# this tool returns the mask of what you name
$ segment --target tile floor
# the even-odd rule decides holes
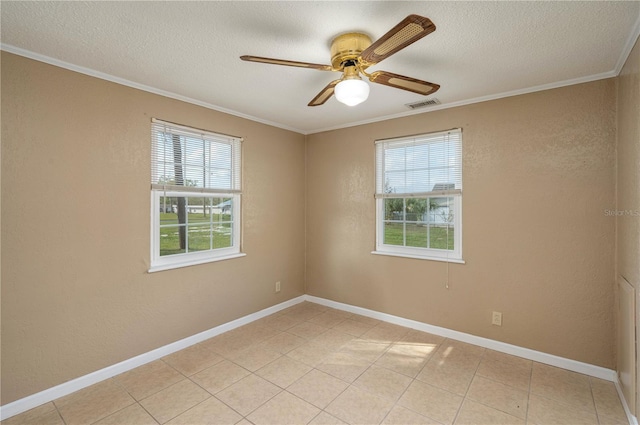
[[[510,424],[628,424],[625,414],[613,383],[475,346],[310,303],[305,302],[107,380],[4,421],[3,425],[26,424],[98,424],[103,425],[186,424]]]

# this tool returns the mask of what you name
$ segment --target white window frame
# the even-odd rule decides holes
[[[151,238],[150,267],[148,273],[241,257],[247,255],[241,252],[241,216],[241,203],[240,176],[232,185],[234,190],[223,190],[219,188],[213,188],[193,187],[169,185],[165,186],[156,182],[158,176],[154,176],[153,165],[154,159],[152,158],[151,213],[150,230]],[[232,222],[231,247],[220,248],[160,256],[160,221],[161,199],[164,197],[226,198],[232,198],[231,218]],[[176,131],[181,135],[189,134],[211,136],[236,142],[242,142],[240,138],[222,135],[153,119],[152,134],[152,139],[158,130],[159,126],[165,126],[167,132]],[[235,165],[236,173],[241,173],[241,149],[239,145],[233,152],[232,161],[239,161]],[[152,156],[156,153],[152,150]]]
[[[380,168],[384,167],[384,159],[379,156],[384,154],[384,150],[377,145],[388,144],[395,142],[401,143],[415,139],[423,139],[436,138],[450,132],[454,132],[459,135],[460,147],[459,159],[461,168],[462,154],[462,133],[460,129],[454,129],[444,132],[432,133],[404,138],[380,140],[376,142],[376,224],[376,246],[372,254],[393,256],[427,260],[444,261],[454,263],[465,263],[462,256],[462,178],[460,172],[459,186],[454,189],[415,193],[397,193],[383,194],[381,188],[384,178],[384,171]],[[454,250],[414,247],[386,244],[384,243],[385,227],[385,199],[394,198],[402,198],[406,199],[415,198],[424,199],[433,197],[443,198],[441,197],[453,198],[453,204]]]
[[[198,192],[180,192],[172,191],[152,190],[151,196],[152,214],[152,223],[151,230],[152,238],[151,267],[148,272],[152,272],[224,260],[245,256],[246,254],[240,252],[240,225],[241,195],[232,193],[206,194]],[[179,254],[160,256],[160,217],[161,197],[210,197],[233,198],[232,219],[232,247],[218,248],[219,249],[183,253]]]

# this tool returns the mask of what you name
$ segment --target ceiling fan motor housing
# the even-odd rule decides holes
[[[368,94],[368,86],[359,75],[363,74],[371,82],[424,95],[432,94],[439,89],[440,85],[414,78],[379,70],[370,74],[365,71],[368,67],[375,65],[427,35],[435,31],[436,27],[429,18],[413,14],[408,16],[373,43],[368,35],[358,32],[351,32],[340,35],[333,39],[331,45],[331,65],[295,61],[245,55],[239,58],[246,61],[298,67],[325,71],[342,72],[342,76],[326,85],[307,106],[318,106],[323,104],[335,94],[338,100],[348,105],[353,105],[357,103],[348,103],[343,95],[344,101],[339,99],[338,92],[347,87],[360,87],[361,95],[358,103],[364,100]]]
[[[332,67],[336,70],[343,70],[346,61],[350,61],[357,62],[358,58],[362,52],[371,45],[372,41],[366,34],[358,33],[347,33],[337,37],[332,41],[331,48],[331,59]]]

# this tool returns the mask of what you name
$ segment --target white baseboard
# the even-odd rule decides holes
[[[26,397],[0,407],[0,420],[4,420],[13,416],[72,393],[102,381],[173,353],[231,330],[267,316],[306,300],[304,295],[251,314],[164,346],[113,365]]]
[[[326,306],[364,316],[430,333],[459,341],[468,343],[524,358],[545,364],[557,367],[613,382],[615,386],[630,424],[639,425],[637,419],[630,411],[621,389],[618,378],[617,373],[613,370],[553,355],[546,353],[456,331],[384,313],[309,295],[305,295],[305,300]]]
[[[282,303],[224,324],[113,365],[5,405],[0,407],[0,421],[97,383],[218,335],[257,320],[304,301],[308,301],[329,307],[377,319],[382,321],[407,327],[517,356],[613,382],[617,389],[631,425],[638,425],[637,419],[631,414],[621,391],[615,371],[605,368],[505,343],[396,316],[309,295],[303,295]]]
[[[308,301],[387,322],[468,343],[539,362],[613,382],[615,382],[617,376],[615,371],[605,368],[533,350],[481,337],[404,318],[363,308],[312,296],[306,294],[304,298]]]
[[[632,414],[629,408],[625,397],[618,377],[616,373],[616,379],[614,382],[618,395],[622,403],[630,425],[639,425],[637,417]]]

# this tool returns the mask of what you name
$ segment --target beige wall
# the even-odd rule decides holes
[[[307,293],[314,295],[609,368],[615,367],[613,318],[615,221],[603,213],[615,205],[615,80],[610,79],[402,118],[307,136]],[[450,287],[446,290],[447,264],[440,262],[371,255],[375,243],[374,178],[374,140],[455,128],[463,128],[463,255],[466,265],[450,264]],[[503,312],[503,327],[491,326],[491,310]]]
[[[2,405],[302,294],[304,290],[304,136],[36,62],[2,52],[2,166],[2,396]],[[151,117],[244,137],[243,250],[247,257],[174,270],[148,274],[150,241],[150,123]],[[282,293],[274,294],[274,281],[282,281]]]
[[[640,42],[637,42],[618,78],[618,103],[617,118],[618,133],[617,156],[617,204],[616,209],[622,214],[616,216],[617,243],[617,274],[627,280],[635,290],[636,296],[636,306],[640,306]],[[628,404],[637,413],[640,409],[640,404],[638,400],[634,400],[634,392],[632,388],[626,388],[622,387]],[[622,357],[619,361],[623,367],[630,361],[638,361]],[[640,368],[636,363],[637,383],[640,383]],[[640,318],[636,309],[635,324],[640,323]],[[640,393],[640,389],[636,388],[635,397]],[[622,373],[630,372],[623,369]]]
[[[64,70],[2,52],[2,197],[2,405],[304,293],[305,259],[307,293],[610,368],[615,368],[613,310],[615,222],[603,212],[615,205],[616,83],[611,79],[308,136],[304,136]],[[149,146],[151,117],[244,137],[244,258],[149,274]],[[464,265],[450,264],[448,291],[446,263],[371,255],[374,245],[374,140],[451,128],[463,127],[464,159]],[[503,327],[490,326],[491,310],[503,311]],[[274,281],[282,280],[282,293],[273,294]]]

